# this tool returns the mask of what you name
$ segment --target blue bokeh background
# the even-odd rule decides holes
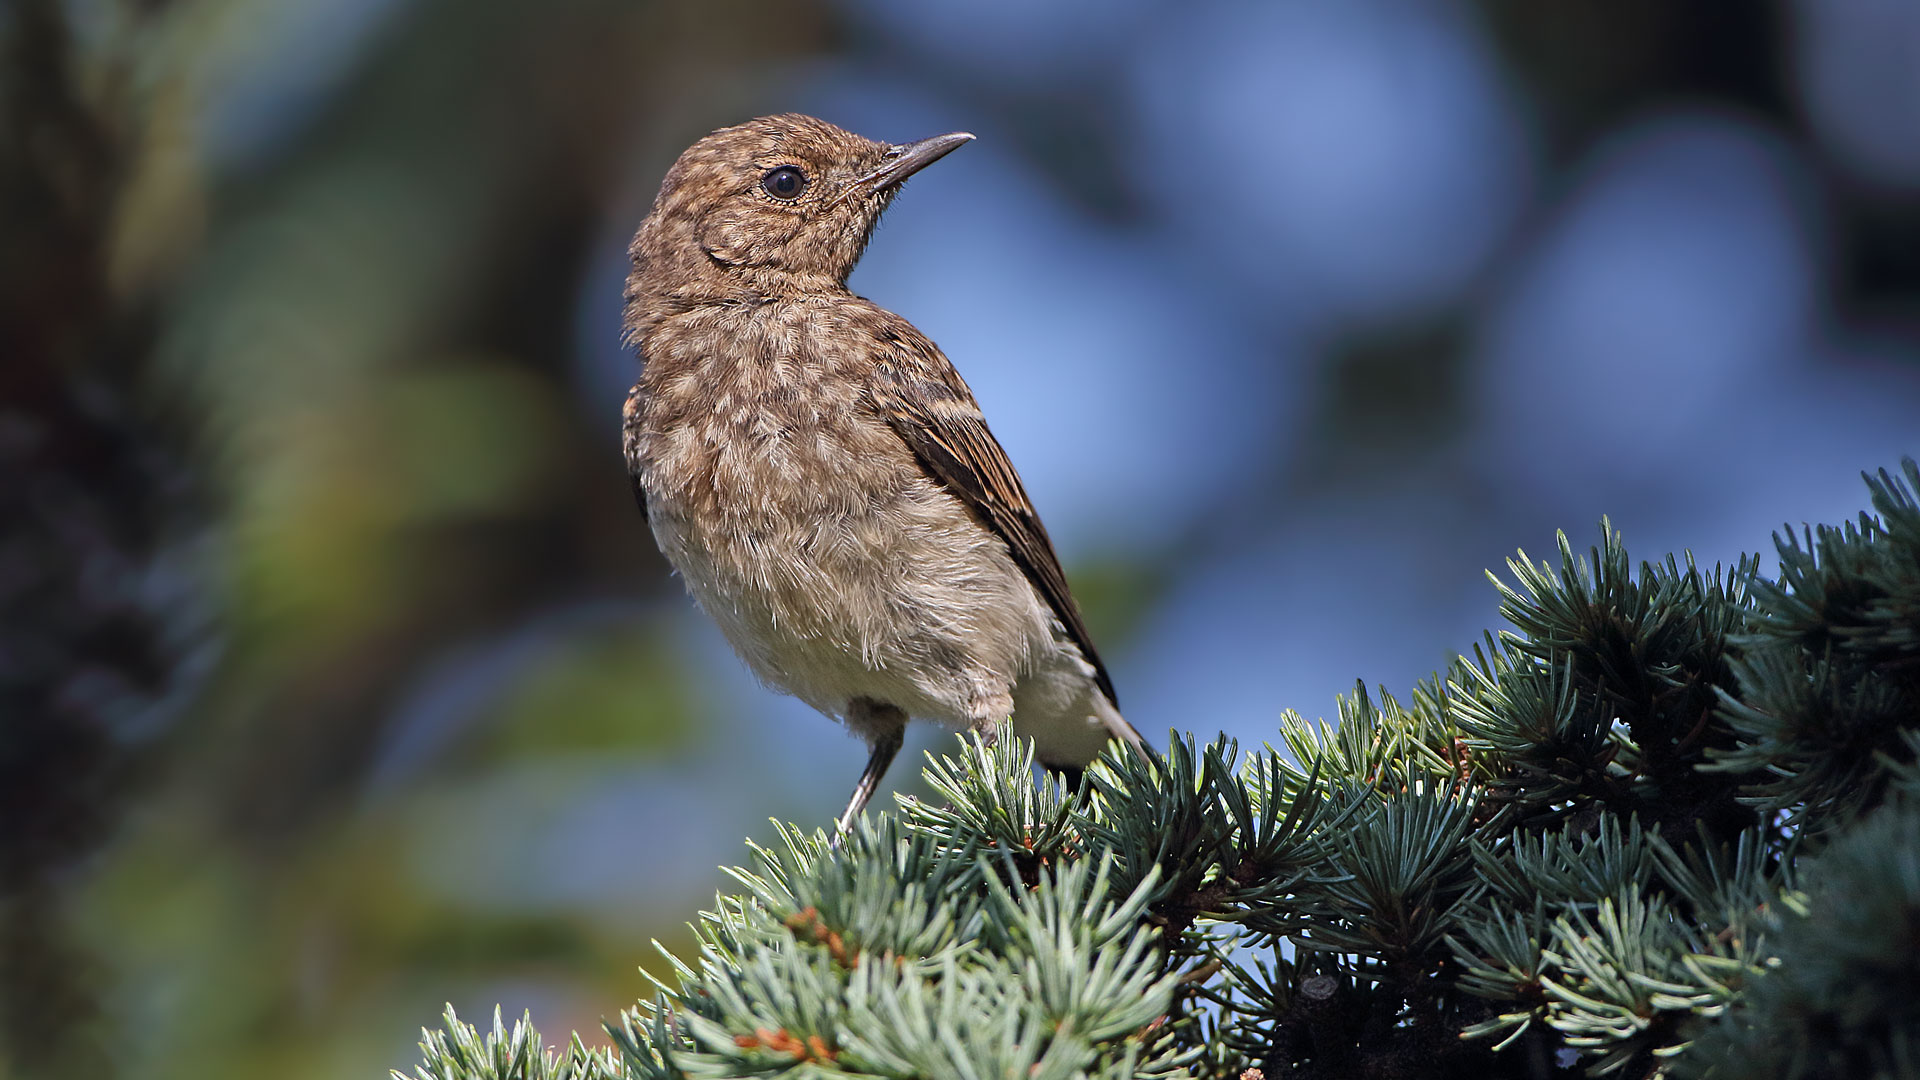
[[[1154,566],[1153,600],[1108,650],[1131,719],[1146,731],[1222,729],[1249,743],[1269,738],[1281,707],[1321,716],[1360,678],[1401,694],[1494,624],[1494,593],[1482,575],[1520,547],[1549,556],[1559,527],[1584,548],[1603,513],[1649,558],[1686,548],[1709,566],[1762,550],[1782,522],[1838,521],[1860,510],[1859,472],[1912,452],[1920,432],[1920,370],[1908,327],[1852,318],[1837,307],[1830,183],[1920,189],[1920,167],[1877,143],[1920,137],[1914,79],[1886,57],[1884,83],[1839,73],[1856,59],[1839,41],[1916,39],[1920,16],[1889,5],[1805,5],[1800,32],[1781,42],[1814,138],[1800,143],[1763,115],[1698,94],[1651,101],[1572,152],[1559,152],[1473,5],[1371,0],[1361,3],[847,5],[853,46],[780,74],[778,104],[893,141],[959,128],[983,138],[915,181],[881,230],[851,286],[925,328],[963,369],[1030,487],[1069,565],[1139,561]],[[824,741],[806,708],[759,693],[699,616],[675,613],[713,684],[778,761],[806,754],[810,803],[827,812],[862,751]],[[630,215],[616,216],[581,301],[579,389],[604,408],[631,381],[631,359],[613,337]],[[1350,350],[1442,326],[1447,337],[1378,370],[1343,377]],[[1034,129],[1082,117],[1096,132],[1065,148]],[[1414,380],[1430,400],[1405,402],[1395,379]],[[1037,116],[1055,96],[1073,102],[1060,116]],[[643,205],[653,175],[642,171],[632,207]],[[1328,415],[1337,402],[1372,419]]]

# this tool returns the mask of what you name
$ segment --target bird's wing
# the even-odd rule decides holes
[[[902,324],[880,331],[883,355],[869,383],[869,395],[876,408],[909,447],[930,476],[963,501],[977,517],[1005,541],[1010,553],[1095,670],[1096,685],[1117,706],[1115,691],[1073,599],[1055,549],[1007,455],[992,434],[969,388],[935,345]]]

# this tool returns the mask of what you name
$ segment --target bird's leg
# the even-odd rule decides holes
[[[849,726],[869,740],[870,756],[853,792],[847,808],[836,823],[834,844],[850,829],[855,818],[864,809],[902,745],[906,718],[898,708],[858,697],[849,703],[847,717]]]
[[[836,823],[836,840],[851,829],[853,821],[866,806],[903,742],[903,729],[897,728],[873,741],[867,764],[857,783],[847,807]]]

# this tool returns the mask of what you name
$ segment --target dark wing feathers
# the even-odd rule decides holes
[[[1094,669],[1098,688],[1117,706],[1116,693],[1071,595],[1056,552],[1013,466],[989,429],[969,389],[935,346],[918,336],[887,332],[880,339],[889,354],[876,367],[868,389],[874,404],[931,475],[963,500],[978,518],[1005,541],[1014,557]]]

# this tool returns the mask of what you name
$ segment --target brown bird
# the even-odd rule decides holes
[[[1112,684],[1085,628],[1048,535],[967,385],[938,347],[902,318],[850,293],[845,284],[887,205],[908,177],[974,137],[956,132],[896,146],[873,141],[811,117],[788,114],[721,129],[693,144],[673,165],[631,246],[624,326],[644,365],[625,407],[625,454],[638,499],[662,551],[760,680],[842,720],[871,746],[870,757],[838,826],[844,830],[864,807],[897,751],[909,716],[993,736],[1010,716],[1016,734],[1033,738],[1038,761],[1076,777],[1114,736],[1140,747],[1140,736],[1119,713]]]

